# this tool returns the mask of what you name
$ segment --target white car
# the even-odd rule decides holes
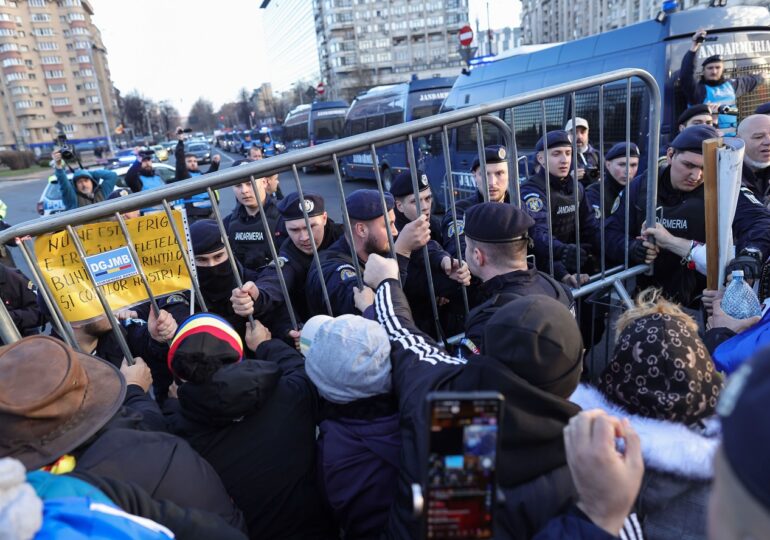
[[[42,217],[64,211],[65,209],[59,185],[55,175],[51,175],[37,204],[37,211]],[[166,164],[153,163],[153,167],[156,173],[166,182],[175,178],[175,167]],[[125,179],[129,166],[122,166],[113,170],[118,176],[118,180],[114,189],[119,189],[126,188]],[[68,172],[68,178],[72,179],[72,174]]]

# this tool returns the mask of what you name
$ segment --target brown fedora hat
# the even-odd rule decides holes
[[[53,462],[66,453],[72,451],[98,431],[117,411],[122,405],[126,390],[125,379],[116,367],[98,358],[77,352],[66,344],[49,336],[29,336],[0,349],[0,457],[12,457],[18,459],[31,471]]]

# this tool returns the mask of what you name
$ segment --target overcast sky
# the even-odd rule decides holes
[[[245,87],[250,90],[269,80],[268,69],[280,69],[280,59],[271,58],[269,45],[262,42],[260,0],[221,0],[213,3],[209,0],[132,0],[128,3],[111,0],[90,0],[95,12],[93,20],[100,30],[108,52],[108,59],[114,85],[125,95],[135,89],[145,96],[156,101],[169,100],[184,116],[200,95],[210,99],[216,108],[226,102],[236,100],[239,89]],[[469,0],[471,25],[475,28],[475,18],[479,17],[482,30],[487,27],[486,7],[488,3],[493,27],[515,26],[519,24],[520,2],[516,0]]]

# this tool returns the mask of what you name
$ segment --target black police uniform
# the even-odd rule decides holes
[[[261,217],[259,213],[250,216],[243,205],[237,204],[233,212],[223,220],[233,252],[237,260],[246,268],[257,271],[268,265],[273,259],[265,233]],[[280,248],[285,238],[278,230],[280,214],[273,198],[267,197],[263,205],[268,224],[272,232],[276,250]]]
[[[754,170],[744,162],[742,168],[742,185],[750,190],[758,200],[766,206],[770,203],[770,167],[758,170]]]
[[[597,220],[601,220],[601,191],[604,190],[604,203],[605,201],[604,214],[605,219],[619,208],[619,201],[618,197],[625,187],[614,178],[608,169],[605,169],[604,181],[593,183],[585,188],[585,195],[594,210]],[[625,157],[627,152],[625,143],[618,143],[609,150],[605,156],[605,164],[611,160],[616,158]],[[634,157],[639,158],[639,151],[637,145],[631,143],[628,153],[629,157]]]
[[[39,333],[40,327],[44,324],[37,299],[36,288],[32,282],[18,270],[0,264],[0,295],[11,318],[22,337]]]

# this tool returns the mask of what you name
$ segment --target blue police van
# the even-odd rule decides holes
[[[414,79],[406,83],[375,87],[356,97],[349,109],[345,118],[344,131],[345,136],[355,135],[434,115],[439,112],[442,103],[447,96],[455,81],[453,77],[437,77],[429,79]],[[384,188],[389,189],[393,178],[408,169],[406,146],[403,142],[377,147],[377,156]],[[376,179],[371,153],[365,152],[344,156],[341,160],[341,169],[346,179]],[[417,156],[418,150],[415,142]]]
[[[289,112],[283,125],[284,129],[284,140],[288,150],[294,150],[316,145],[333,140],[338,139],[342,136],[345,118],[348,108],[348,103],[344,101],[322,101],[298,106]]]
[[[692,35],[702,27],[709,32],[696,57],[696,76],[703,58],[720,53],[725,61],[725,76],[729,78],[749,73],[770,73],[770,13],[766,7],[730,6],[699,8],[665,14],[655,19],[566,43],[555,44],[530,53],[518,54],[474,66],[468,73],[459,76],[441,108],[443,112],[488,102],[622,68],[639,68],[650,72],[660,86],[663,105],[661,124],[661,150],[678,132],[677,116],[688,106],[677,79],[682,59],[692,43]],[[471,192],[476,189],[469,168],[477,153],[477,138],[475,126],[468,125],[451,131],[450,150],[453,179],[457,192]],[[605,151],[614,143],[626,139],[626,82],[605,86],[603,94]],[[542,134],[542,110],[539,101],[514,108],[516,144],[520,155],[531,153]],[[649,98],[642,82],[633,79],[630,92],[631,140],[638,143],[644,154],[648,125]],[[424,167],[439,201],[446,201],[446,172],[439,136],[434,136],[423,150]],[[599,87],[578,91],[575,98],[575,115],[588,120],[590,141],[598,146],[599,130]],[[570,95],[545,100],[547,130],[562,129],[573,114]],[[763,85],[738,100],[741,118],[751,114],[758,104],[770,101],[770,87]],[[484,123],[484,144],[503,143],[502,133],[490,124]],[[510,126],[512,118],[509,110],[498,114]],[[519,166],[520,176],[526,172]]]

